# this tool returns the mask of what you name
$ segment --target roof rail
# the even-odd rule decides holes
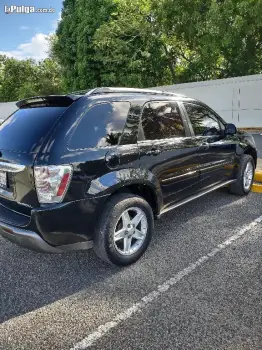
[[[98,88],[94,88],[88,91],[85,95],[92,95],[96,93],[98,93],[98,90],[100,93],[100,90],[103,90],[108,88],[99,87]],[[105,92],[107,91],[102,91]]]
[[[89,92],[95,89],[85,89],[83,90],[79,90],[71,92],[70,93],[70,94],[75,95],[85,95]]]
[[[174,93],[167,91],[155,90],[147,89],[129,88],[109,87],[101,87],[99,88],[95,88],[91,90],[90,90],[84,95],[89,95],[89,96],[97,94],[110,93],[133,93],[152,94],[168,95],[173,96],[185,96],[185,95]]]

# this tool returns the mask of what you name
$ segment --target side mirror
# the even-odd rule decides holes
[[[225,135],[233,135],[237,133],[237,129],[235,125],[233,124],[229,124],[231,123],[227,124],[226,123],[225,130]]]

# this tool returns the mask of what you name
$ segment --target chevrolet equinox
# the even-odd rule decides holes
[[[217,113],[200,101],[177,94],[151,90],[119,88],[97,88],[92,90],[76,92],[68,95],[58,95],[35,97],[17,102],[18,109],[0,126],[0,232],[3,237],[24,247],[43,252],[58,253],[93,248],[99,257],[108,263],[125,266],[135,262],[145,251],[150,243],[155,219],[173,209],[219,188],[226,187],[233,194],[244,196],[251,191],[257,159],[257,153],[254,139],[250,134],[237,130],[233,124],[227,124]]]

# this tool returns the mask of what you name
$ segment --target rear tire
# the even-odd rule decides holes
[[[242,155],[241,159],[237,176],[237,180],[235,183],[231,184],[229,189],[232,194],[237,194],[235,195],[243,196],[248,195],[251,190],[253,184],[255,169],[255,165],[253,157],[247,154],[243,154],[245,155]]]
[[[94,249],[99,258],[108,263],[121,266],[126,266],[134,263],[141,257],[146,250],[151,240],[154,224],[153,212],[151,206],[141,197],[136,195],[125,193],[121,193],[113,196],[106,205],[95,232],[94,241]]]

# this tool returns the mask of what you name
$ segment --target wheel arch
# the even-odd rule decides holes
[[[113,196],[120,193],[131,193],[142,197],[149,203],[152,208],[155,217],[158,216],[163,205],[163,197],[161,189],[159,184],[153,174],[145,170],[141,169],[121,169],[123,170],[108,173],[101,177],[96,179],[92,180],[88,190],[88,195],[97,196],[110,195],[107,197],[107,201]]]
[[[108,199],[112,198],[111,197],[120,193],[129,193],[140,196],[141,197],[147,201],[151,207],[153,211],[154,216],[156,217],[159,215],[161,207],[161,201],[157,193],[157,192],[158,191],[148,184],[140,184],[136,183],[138,184],[132,184],[126,185],[114,191]]]
[[[248,147],[244,150],[243,154],[247,154],[251,156],[252,156],[253,160],[254,159],[255,166],[256,168],[257,162],[257,152],[254,148],[250,147]]]

